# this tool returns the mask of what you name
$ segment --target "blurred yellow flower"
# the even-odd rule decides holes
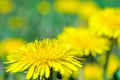
[[[21,39],[15,38],[9,38],[11,39],[4,40],[0,42],[0,56],[3,57],[8,54],[11,54],[14,50],[19,49],[19,47],[25,43],[25,41]]]
[[[0,13],[8,13],[12,11],[14,6],[13,2],[10,0],[0,0]]]
[[[106,71],[107,73],[106,74],[108,78],[108,79],[112,79],[113,76],[117,69],[119,68],[120,64],[118,63],[120,63],[119,59],[115,54],[111,54],[109,58]]]
[[[30,78],[37,79],[40,74],[41,77],[44,76],[47,78],[50,76],[51,70],[49,69],[52,69],[61,73],[62,74],[66,73],[64,72],[68,72],[72,73],[72,71],[74,71],[78,70],[78,68],[82,67],[82,65],[80,61],[78,59],[79,57],[75,55],[79,53],[79,50],[77,50],[73,47],[71,46],[67,43],[60,40],[52,39],[53,40],[47,39],[45,39],[41,41],[35,40],[35,42],[32,42],[27,44],[23,46],[15,53],[8,56],[6,64],[11,64],[6,68],[7,70],[5,71],[9,72],[9,71],[13,73],[15,72],[19,72],[27,70],[26,79],[32,79]]]
[[[21,17],[17,17],[13,16],[8,19],[8,25],[9,23],[10,27],[15,28],[19,28],[24,26],[25,24],[26,26],[26,21]]]
[[[55,1],[55,4],[54,5],[56,9],[58,12],[67,13],[76,13],[78,9],[79,1],[80,0],[59,0]]]
[[[111,38],[115,38],[119,36],[120,34],[120,9],[111,8],[107,8],[97,13],[92,16],[91,17],[89,21],[89,25],[91,29],[92,30],[94,30],[92,31],[98,34],[98,35],[102,35],[107,36]]]
[[[98,7],[97,3],[90,1],[83,1],[85,2],[80,2],[79,4],[78,13],[79,15],[85,18],[88,18],[89,17],[98,11],[99,11],[99,5]]]
[[[42,1],[38,3],[37,8],[38,12],[40,12],[42,14],[46,14],[50,13],[51,9],[51,5],[50,2],[46,1]]]
[[[4,53],[11,53],[15,50],[19,48],[19,47],[25,43],[25,41],[21,39],[17,38],[9,38],[11,39],[7,39],[0,42],[0,55],[4,55]]]
[[[80,51],[84,51],[82,52],[86,54],[84,55],[89,55],[91,53],[94,57],[98,52],[98,54],[102,54],[103,53],[107,50],[109,50],[109,47],[110,43],[108,39],[101,37],[98,36],[89,31],[87,28],[82,27],[78,28],[70,27],[66,27],[62,33],[58,35],[58,38],[63,40],[67,41],[80,49],[82,50]]]
[[[85,64],[84,71],[84,80],[103,80],[103,72],[104,74],[102,67],[101,67],[96,64],[87,64],[86,66]]]

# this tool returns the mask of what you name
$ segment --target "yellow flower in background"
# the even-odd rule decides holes
[[[10,0],[0,0],[0,13],[8,13],[12,11],[14,6],[13,2]]]
[[[58,35],[58,38],[66,41],[77,47],[82,50],[84,54],[85,52],[85,55],[89,55],[91,53],[94,57],[98,52],[98,54],[102,54],[103,53],[107,50],[109,50],[109,47],[110,43],[108,39],[101,37],[100,37],[96,35],[91,32],[87,28],[83,27],[78,28],[70,27],[66,27],[62,33]]]
[[[42,1],[37,4],[37,8],[38,12],[40,12],[42,14],[47,14],[51,12],[51,7],[52,7],[50,3],[51,2],[46,1]]]
[[[94,64],[86,64],[83,71],[84,71],[83,75],[84,73],[84,80],[105,80],[103,78],[103,74],[104,72],[102,68],[103,67],[98,66],[100,65]]]
[[[78,14],[83,17],[86,18],[90,17],[92,15],[98,11],[99,11],[99,5],[98,7],[97,3],[90,1],[84,1],[79,3]]]
[[[35,40],[35,42],[32,42],[27,44],[23,46],[15,53],[12,54],[7,57],[8,61],[7,60],[6,64],[11,64],[6,68],[7,70],[5,71],[9,72],[9,71],[13,73],[17,72],[26,71],[27,69],[26,78],[27,79],[32,79],[30,78],[37,79],[40,74],[41,77],[45,75],[46,79],[47,78],[49,77],[51,72],[50,69],[52,69],[61,73],[62,74],[66,73],[64,72],[68,72],[72,73],[72,71],[74,71],[78,70],[78,68],[82,67],[81,63],[78,58],[81,58],[75,55],[79,53],[79,50],[78,50],[71,46],[67,43],[60,40],[52,39],[53,40],[47,39],[45,39],[41,41]]]
[[[3,57],[7,55],[7,54],[11,54],[14,50],[19,49],[19,47],[23,45],[25,42],[24,40],[17,38],[10,38],[5,40],[4,40],[0,42],[0,56]]]
[[[119,67],[120,66],[120,62],[119,57],[118,58],[115,54],[111,54],[109,57],[109,58],[106,71],[107,73],[106,74],[108,78],[108,79],[112,79],[113,76],[116,71]]]
[[[59,0],[55,1],[55,4],[54,5],[57,11],[63,13],[76,13],[78,9],[79,1],[80,0]]]
[[[26,21],[21,17],[17,17],[13,16],[9,18],[8,19],[8,23],[10,27],[15,28],[19,28],[24,26],[25,27],[24,25],[26,25]]]
[[[98,34],[98,35],[102,35],[107,36],[113,38],[117,38],[120,34],[120,9],[112,8],[107,8],[97,13],[92,16],[91,17],[89,21],[89,25],[92,31]]]

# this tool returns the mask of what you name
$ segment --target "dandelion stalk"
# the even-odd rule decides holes
[[[41,80],[46,80],[44,76],[43,77],[42,75]]]
[[[39,75],[37,80],[40,80],[40,76]]]
[[[52,68],[52,79],[50,80],[57,80],[57,74]]]
[[[106,60],[104,68],[105,73],[104,71],[104,78],[107,79],[106,75],[107,71],[107,67],[108,63],[111,50],[107,52],[106,56]]]
[[[106,62],[104,67],[105,71],[104,75],[105,79],[107,79],[106,75],[107,71],[107,68],[109,60],[110,55],[113,51],[115,47],[116,43],[117,44],[115,39],[111,38],[113,39],[110,39],[112,43],[111,48],[107,53],[106,56]]]

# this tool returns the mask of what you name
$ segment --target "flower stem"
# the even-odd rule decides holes
[[[109,59],[111,53],[113,52],[114,48],[116,45],[117,44],[115,39],[110,39],[112,42],[111,48],[106,54],[106,60],[104,68],[105,69],[104,76],[105,80],[108,80],[106,74],[107,74],[107,70]]]
[[[37,80],[40,80],[40,76],[39,75]]]
[[[42,76],[40,80],[45,80],[44,76]]]
[[[50,80],[57,80],[57,74],[52,68],[52,79]]]

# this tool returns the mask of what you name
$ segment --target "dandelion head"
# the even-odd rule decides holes
[[[98,35],[102,35],[106,36],[110,38],[117,38],[120,34],[120,9],[108,8],[105,9],[98,12],[92,16],[91,17],[89,20],[89,25],[91,29],[92,30],[94,30],[92,31],[98,34]]]
[[[14,6],[13,2],[9,0],[0,0],[0,13],[9,13],[13,10]]]
[[[2,40],[0,43],[0,57],[5,57],[7,55],[13,53],[11,52],[15,52],[13,51],[20,48],[19,47],[23,45],[25,42],[23,39],[15,38],[8,38],[10,39]]]
[[[91,32],[90,31],[89,29],[81,27],[82,28],[67,27],[66,27],[62,33],[58,35],[58,38],[63,40],[67,41],[80,49],[82,50],[80,51],[84,51],[82,52],[86,54],[84,55],[89,55],[91,52],[92,55],[96,55],[96,53],[101,54],[105,52],[105,51],[110,49],[109,48],[110,43],[108,39],[101,37],[96,35]]]
[[[45,39],[41,41],[35,40],[35,42],[32,42],[25,45],[20,48],[19,50],[12,54],[7,57],[8,62],[7,60],[6,64],[10,64],[9,65],[6,69],[7,72],[13,72],[11,73],[17,72],[26,71],[26,79],[32,79],[30,78],[37,79],[39,75],[40,77],[45,76],[47,78],[49,77],[51,73],[51,69],[62,74],[67,71],[68,72],[72,73],[72,71],[76,71],[78,68],[82,67],[82,63],[78,60],[82,59],[81,60],[83,59],[79,57],[76,54],[80,53],[78,52],[80,51],[76,49],[65,42],[64,42],[60,40],[52,39],[53,40],[47,39]]]
[[[17,17],[13,16],[9,18],[8,21],[8,25],[13,28],[20,28],[26,25],[26,20],[21,17]]]
[[[85,80],[103,80],[103,71],[102,67],[98,66],[100,65],[92,64],[86,64],[83,70],[84,74],[84,76]]]
[[[46,1],[41,1],[43,2],[39,2],[37,6],[38,13],[39,12],[42,14],[47,14],[51,12],[51,6],[50,2]]]
[[[84,1],[86,2],[83,1],[82,3],[82,0],[79,4],[78,14],[83,17],[85,18],[89,18],[93,13],[95,13],[100,10],[98,5],[97,4],[97,3],[90,1]]]
[[[55,1],[54,5],[57,11],[63,13],[76,13],[78,9],[79,1],[77,0],[72,0],[68,1],[70,0],[66,0],[62,1],[64,0],[60,1],[62,0],[58,0],[56,1]],[[67,5],[66,6],[66,4],[67,4]]]

